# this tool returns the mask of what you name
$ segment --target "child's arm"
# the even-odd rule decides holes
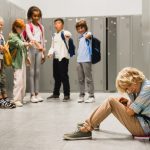
[[[49,50],[48,54],[48,58],[49,58],[53,57],[54,51],[54,39],[52,37],[51,48]]]

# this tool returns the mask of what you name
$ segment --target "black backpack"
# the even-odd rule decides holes
[[[92,64],[95,64],[101,61],[101,43],[99,39],[98,39],[93,36],[92,37],[92,54],[91,58]]]
[[[62,30],[61,35],[61,37],[65,44],[67,49],[68,49],[69,55],[70,53],[70,57],[73,57],[71,56],[75,55],[75,46],[72,38],[69,38],[68,45],[67,44],[65,38],[64,32]]]

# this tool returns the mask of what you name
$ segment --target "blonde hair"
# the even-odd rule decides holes
[[[145,80],[145,76],[144,76],[143,72],[142,72],[139,70],[135,68],[129,67],[127,67],[123,69],[118,73],[116,80],[116,87],[119,92],[123,93],[127,92],[126,91],[125,87],[127,87],[131,86],[131,84],[141,83]]]

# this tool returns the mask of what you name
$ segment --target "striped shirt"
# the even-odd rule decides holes
[[[141,116],[139,115],[143,115],[149,117],[150,117],[150,80],[147,80],[143,81],[140,92],[137,94],[129,94],[129,96],[132,102],[133,102],[130,106],[130,107],[137,115],[137,117],[146,135],[150,135],[150,120],[145,119]]]

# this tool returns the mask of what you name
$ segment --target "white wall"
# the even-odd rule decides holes
[[[71,17],[90,16],[103,16],[122,15],[137,15],[142,14],[142,0],[9,0],[23,8],[27,11],[30,6],[35,5],[39,6],[41,9],[45,18],[58,17]]]

